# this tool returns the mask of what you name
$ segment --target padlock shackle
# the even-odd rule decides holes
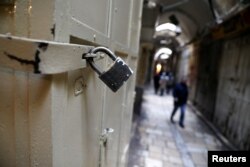
[[[94,62],[93,58],[88,58],[87,61],[90,65],[93,70],[94,68],[94,71],[96,71],[98,75],[101,75],[102,73],[98,67]]]
[[[92,48],[91,53],[97,54],[95,53],[99,52],[103,52],[107,54],[114,62],[117,58],[113,53],[114,52],[112,52],[108,49],[104,47],[97,47],[93,49]]]
[[[115,56],[113,52],[112,52],[108,49],[104,47],[98,47],[91,49],[89,53],[91,54],[95,54],[99,52],[102,52],[106,54],[114,61],[116,61],[117,57]],[[94,69],[98,74],[99,75],[103,74],[102,73],[100,69],[98,67],[94,62],[94,60],[91,56],[90,58],[87,58],[87,62],[89,63],[93,70]]]

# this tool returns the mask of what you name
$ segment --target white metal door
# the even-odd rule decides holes
[[[78,166],[86,167],[107,166],[125,166],[128,143],[128,137],[131,121],[135,76],[131,77],[125,85],[116,93],[111,92],[81,57],[83,53],[87,52],[94,46],[105,46],[122,58],[135,70],[137,59],[140,28],[140,19],[142,4],[142,0],[109,0],[105,1],[101,0],[49,0],[43,1],[31,0],[15,0],[8,4],[0,5],[0,34],[12,33],[11,35],[1,36],[0,45],[0,94],[0,166]],[[115,131],[109,134],[107,147],[103,149],[100,144],[100,138],[105,128],[111,128]],[[100,56],[96,62],[100,68],[106,69],[111,62],[108,58],[104,58]]]

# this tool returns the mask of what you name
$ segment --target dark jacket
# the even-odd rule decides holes
[[[176,101],[175,101],[177,105],[182,105],[187,103],[188,95],[188,88],[186,84],[187,83],[182,82],[175,85],[177,86],[174,87],[173,94],[174,98],[178,100]]]

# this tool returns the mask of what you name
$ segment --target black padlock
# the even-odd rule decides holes
[[[104,47],[97,47],[93,49],[92,49],[89,54],[95,54],[98,52],[102,52],[108,55],[114,62],[112,66],[106,71],[101,72],[94,62],[92,57],[88,58],[87,57],[87,61],[94,70],[99,74],[99,78],[114,92],[116,92],[133,73],[133,72],[128,66],[120,57],[116,57],[110,50]]]

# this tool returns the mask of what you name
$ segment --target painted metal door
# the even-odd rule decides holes
[[[83,53],[87,52],[91,47],[100,46],[107,47],[123,59],[135,72],[137,61],[142,0],[110,0],[106,1],[100,0],[76,0],[72,1],[64,0],[45,1],[31,0],[16,0],[6,4],[0,4],[1,11],[0,16],[0,34],[9,34],[3,39],[13,39],[14,44],[3,42],[0,49],[0,98],[0,166],[79,166],[86,167],[109,166],[126,166],[126,157],[128,148],[134,96],[135,75],[129,79],[125,85],[115,94],[102,83],[97,74],[87,65],[86,61],[81,59]],[[112,62],[106,57],[95,62],[101,69],[107,69]],[[111,128],[115,131],[107,136],[107,145],[103,146],[100,142],[103,133],[106,128]],[[47,43],[46,49],[39,47],[41,43]],[[39,65],[38,71],[34,70],[37,65]],[[36,58],[39,51],[39,59]],[[6,52],[8,46],[10,51]],[[23,43],[30,43],[24,46]]]

